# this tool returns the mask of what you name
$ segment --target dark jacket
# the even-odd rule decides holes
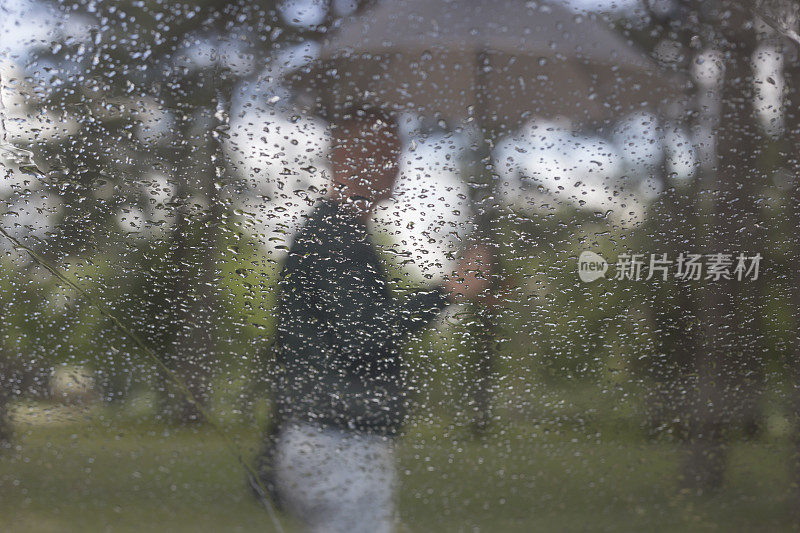
[[[401,373],[400,346],[409,334],[426,326],[448,302],[442,288],[417,293],[401,302],[392,296],[388,288],[386,276],[364,225],[352,216],[339,203],[325,199],[317,206],[292,244],[279,281],[277,342],[278,382],[277,398],[279,419],[307,421],[321,425],[389,435],[396,434],[405,416],[404,388]]]

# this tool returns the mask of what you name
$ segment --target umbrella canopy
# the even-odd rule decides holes
[[[289,81],[305,103],[327,114],[355,102],[377,105],[448,121],[478,120],[482,126],[516,127],[528,118],[565,116],[577,122],[603,120],[646,105],[653,109],[681,95],[680,80],[664,71],[647,56],[591,15],[578,15],[558,5],[508,0],[398,0],[385,2],[357,18],[346,21],[322,46],[319,59],[289,74]]]

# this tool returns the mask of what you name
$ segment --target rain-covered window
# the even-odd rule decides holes
[[[236,0],[3,0],[0,4],[0,531],[307,531],[311,532],[546,531],[779,531],[800,525],[800,3],[796,0]]]

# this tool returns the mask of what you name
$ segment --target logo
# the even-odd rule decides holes
[[[704,254],[680,253],[671,259],[668,253],[653,253],[649,254],[639,253],[620,253],[613,265],[615,272],[611,279],[625,281],[648,281],[652,279],[667,281],[670,277],[680,281],[706,281],[717,282],[721,280],[754,281],[759,278],[761,261],[764,257],[759,253],[751,255],[741,253],[712,253]],[[589,251],[584,251],[578,257],[578,273],[581,281],[589,283],[604,277],[609,267],[608,262],[599,254]]]
[[[608,269],[608,263],[603,257],[596,253],[591,251],[583,251],[578,258],[578,274],[581,281],[586,282],[592,282],[603,277]]]

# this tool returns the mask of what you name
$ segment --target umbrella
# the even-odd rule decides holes
[[[647,106],[654,108],[675,100],[682,94],[682,80],[658,67],[650,58],[591,15],[579,15],[557,5],[536,2],[465,0],[399,0],[382,3],[361,16],[343,23],[322,45],[319,59],[292,72],[288,78],[299,97],[318,112],[331,113],[351,103],[367,103],[452,123],[476,120],[481,127],[512,129],[532,117],[551,118],[566,116],[574,122],[593,122]]]

